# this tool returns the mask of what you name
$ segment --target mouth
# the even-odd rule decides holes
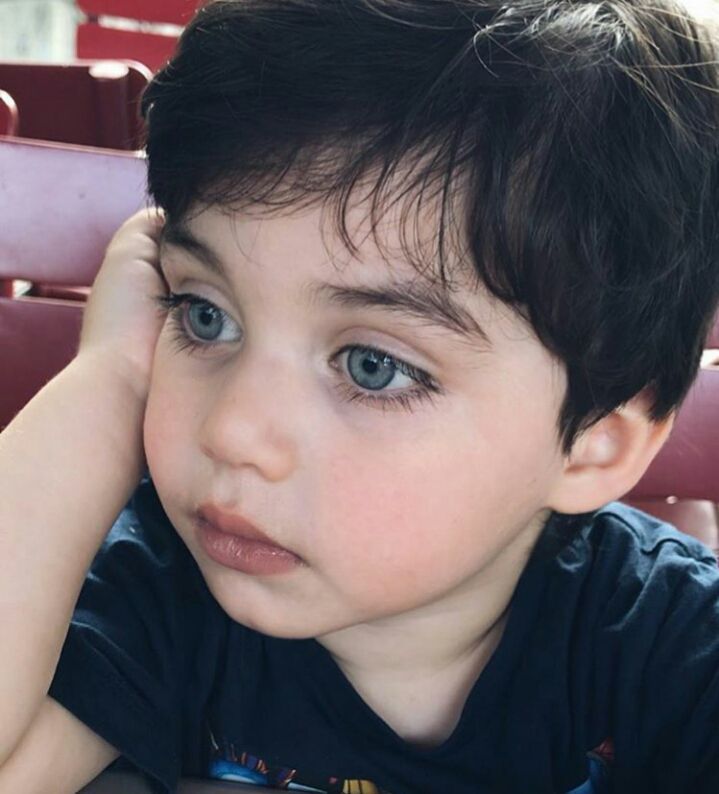
[[[229,513],[211,504],[205,504],[198,508],[195,519],[196,533],[201,547],[212,560],[224,567],[255,576],[288,574],[304,564],[301,558],[290,551],[274,542],[271,538],[240,515]]]

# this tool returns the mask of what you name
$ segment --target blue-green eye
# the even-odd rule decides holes
[[[413,411],[414,404],[424,401],[431,402],[435,396],[443,393],[442,387],[426,372],[380,349],[359,345],[347,345],[337,352],[333,358],[333,367],[341,371],[341,377],[335,386],[346,401],[364,403],[384,410],[394,407]]]
[[[383,351],[374,348],[359,346],[349,346],[340,352],[345,361],[345,367],[352,380],[360,387],[369,391],[381,391],[391,384],[395,387],[391,391],[407,387],[426,380],[423,373],[406,363]]]
[[[222,310],[209,301],[198,298],[192,298],[185,303],[185,322],[189,333],[199,341],[209,343],[238,341],[241,336],[241,331],[235,322]]]
[[[189,306],[187,310],[187,319],[188,325],[193,334],[204,341],[214,341],[219,337],[223,329],[223,319],[221,311],[216,307],[208,303],[198,302]]]
[[[381,390],[392,382],[398,370],[397,366],[392,357],[377,350],[357,347],[348,352],[347,361],[348,371],[353,380],[361,387],[370,390]]]
[[[242,330],[234,320],[224,311],[211,302],[199,296],[188,293],[170,293],[169,295],[158,298],[159,304],[170,311],[172,321],[178,340],[183,348],[191,346],[211,346],[218,343],[239,342],[242,337]]]

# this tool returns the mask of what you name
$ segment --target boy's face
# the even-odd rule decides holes
[[[518,318],[457,275],[448,295],[464,324],[481,326],[470,335],[391,304],[427,289],[437,307],[442,293],[401,258],[398,228],[389,216],[378,228],[389,265],[364,226],[350,228],[361,258],[353,259],[315,209],[300,215],[269,218],[210,209],[190,218],[163,246],[162,267],[172,293],[193,294],[172,312],[158,342],[145,426],[145,445],[150,470],[163,505],[220,604],[237,621],[277,636],[310,637],[432,606],[440,609],[483,596],[509,564],[519,571],[547,515],[548,493],[563,467],[556,425],[566,383],[562,369]],[[212,508],[243,517],[296,556],[279,555],[279,572],[245,572],[217,561],[202,543],[202,516],[212,519]],[[383,306],[370,291],[395,289]]]

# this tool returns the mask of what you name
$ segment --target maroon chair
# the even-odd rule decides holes
[[[198,0],[155,0],[151,3],[141,0],[78,0],[78,6],[87,16],[87,21],[77,28],[77,56],[83,58],[129,58],[139,61],[155,71],[162,67],[173,53],[181,27],[189,21],[198,5]],[[135,21],[136,30],[105,24],[105,17],[115,17]],[[151,28],[147,23],[156,23]]]
[[[115,149],[132,150],[142,147],[143,123],[138,109],[142,92],[151,78],[151,73],[147,67],[136,61],[77,61],[61,64],[8,61],[0,61],[0,87],[11,95],[17,104],[19,122],[15,134],[27,138]]]
[[[13,136],[17,134],[18,122],[19,115],[16,103],[10,94],[4,91],[0,90],[0,136]],[[5,282],[0,282],[0,296],[8,296],[12,294],[12,285]]]
[[[0,136],[16,136],[19,123],[19,114],[16,102],[10,94],[4,90],[0,90]]]
[[[712,349],[717,351],[717,354],[719,354],[719,315],[716,321],[713,326],[708,337],[706,345],[707,349]]]
[[[190,20],[199,4],[199,0],[153,0],[149,2],[145,0],[78,0],[78,6],[91,19],[96,19],[102,16],[107,16],[158,23],[171,23],[182,27]]]
[[[91,285],[110,238],[122,222],[146,202],[146,170],[144,158],[137,154],[42,143],[9,138],[0,140],[0,216],[3,220],[0,238],[0,286],[4,285],[5,296],[0,299],[0,429],[4,427],[41,386],[65,366],[75,355],[83,304],[75,300],[39,297],[37,288],[51,286],[74,290]],[[33,288],[14,298],[10,287],[16,279],[31,283]]]
[[[719,559],[719,350],[709,349],[705,355],[702,369],[678,415],[668,440],[640,482],[623,500],[675,525],[679,529],[696,537],[710,547]],[[719,321],[706,343],[712,348],[719,348]]]
[[[10,94],[4,91],[0,90],[0,136],[13,136],[17,133],[18,119],[18,113],[17,106]],[[4,282],[0,282],[0,296],[7,296],[12,294],[12,285]]]
[[[74,289],[91,284],[108,242],[123,220],[146,203],[146,170],[144,158],[139,153],[127,153],[3,138],[0,143],[0,217],[4,218],[0,240],[0,284],[23,278],[37,285],[52,284]],[[76,350],[82,310],[82,303],[26,296],[0,299],[0,430],[43,384],[69,362]],[[88,794],[146,794],[151,786],[138,775],[107,770],[82,790]],[[229,789],[226,782],[183,779],[177,788],[180,794],[219,794]],[[242,785],[235,787],[248,792],[261,791],[255,787]],[[275,789],[261,788],[267,794]]]

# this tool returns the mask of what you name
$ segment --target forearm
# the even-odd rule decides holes
[[[0,655],[0,765],[7,758],[29,726],[50,685],[72,613],[85,573],[107,532],[138,481],[143,463],[141,436],[144,401],[117,373],[91,356],[80,357],[46,386],[0,436],[0,621],[3,651]]]

